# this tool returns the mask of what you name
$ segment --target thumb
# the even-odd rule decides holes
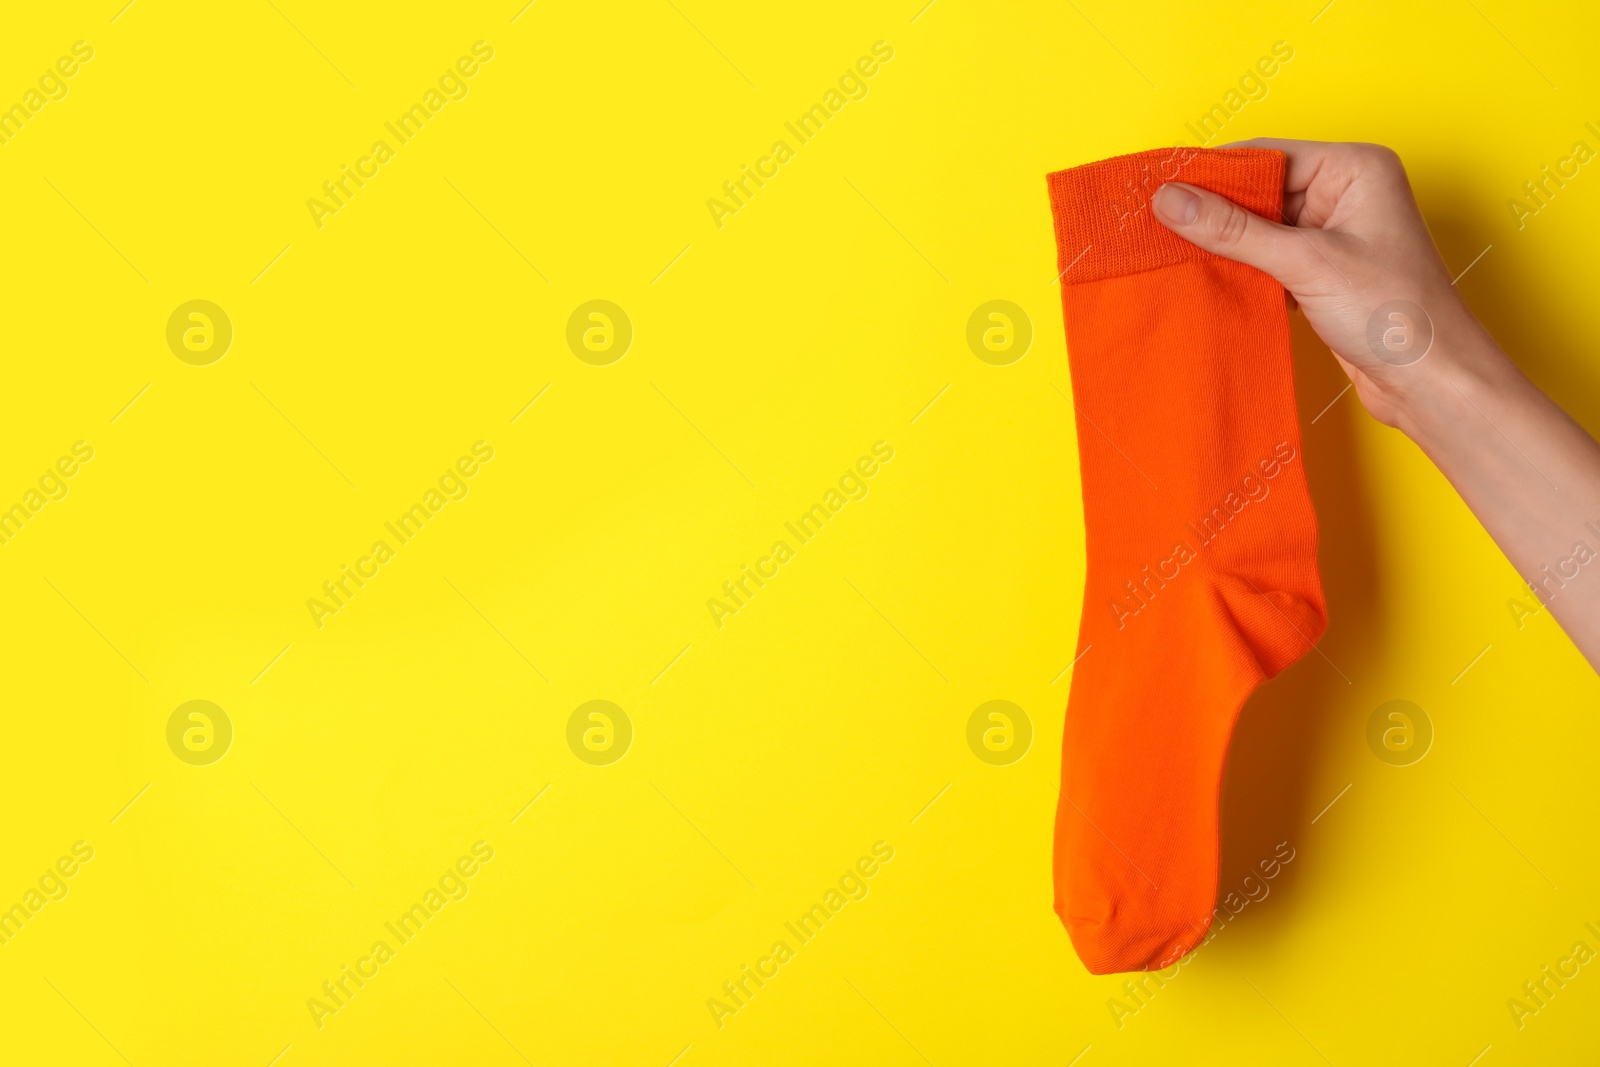
[[[1307,259],[1313,252],[1305,235],[1294,228],[1258,216],[1221,196],[1185,183],[1167,182],[1155,192],[1152,202],[1156,217],[1169,229],[1207,251],[1258,268],[1292,289],[1292,282],[1302,280],[1308,265]]]

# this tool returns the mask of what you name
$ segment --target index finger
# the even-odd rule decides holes
[[[1351,146],[1347,144],[1276,138],[1253,138],[1219,146],[1226,148],[1254,148],[1277,150],[1286,156],[1285,193],[1304,193],[1328,162],[1344,158]]]

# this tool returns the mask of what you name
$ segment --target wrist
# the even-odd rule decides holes
[[[1437,323],[1433,346],[1425,357],[1412,365],[1393,368],[1380,385],[1394,412],[1394,425],[1425,450],[1443,434],[1458,431],[1464,414],[1471,414],[1473,407],[1481,408],[1491,396],[1513,390],[1527,382],[1520,371],[1477,320],[1463,307],[1460,314]]]

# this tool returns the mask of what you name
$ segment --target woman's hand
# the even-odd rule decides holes
[[[1283,221],[1266,220],[1213,193],[1175,181],[1161,186],[1152,202],[1161,223],[1202,248],[1261,269],[1285,286],[1352,380],[1364,405],[1379,421],[1397,427],[1417,375],[1411,366],[1433,348],[1461,359],[1483,332],[1460,297],[1422,219],[1399,157],[1383,146],[1258,139],[1227,146],[1279,150],[1287,156]]]
[[[1432,243],[1397,155],[1381,146],[1257,139],[1238,146],[1280,150],[1287,156],[1284,221],[1263,219],[1215,194],[1179,183],[1166,183],[1153,196],[1154,213],[1168,228],[1206,250],[1259,268],[1283,284],[1349,375],[1369,413],[1406,433],[1431,457],[1592,665],[1600,669],[1600,444],[1524,376],[1471,314]]]

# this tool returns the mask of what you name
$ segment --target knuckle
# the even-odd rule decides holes
[[[1230,203],[1225,203],[1219,207],[1212,221],[1213,236],[1218,245],[1225,247],[1235,247],[1243,241],[1248,231],[1250,222],[1248,214],[1242,209]]]
[[[1378,170],[1391,173],[1404,173],[1404,167],[1400,157],[1392,148],[1378,144],[1362,144],[1360,147],[1363,160]]]

